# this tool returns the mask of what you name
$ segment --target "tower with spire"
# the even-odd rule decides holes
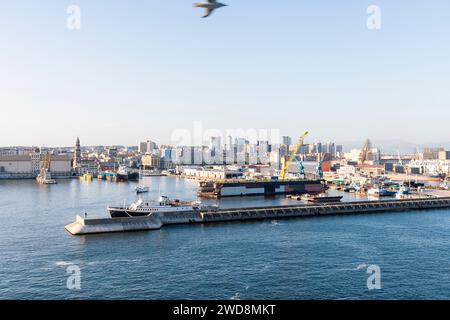
[[[80,166],[81,164],[81,151],[80,140],[78,136],[77,138],[75,148],[74,156],[73,161],[73,168],[76,168]]]

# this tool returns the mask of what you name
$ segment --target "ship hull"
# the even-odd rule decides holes
[[[149,216],[150,214],[151,213],[135,212],[117,209],[111,209],[109,210],[111,218],[119,218],[136,217],[140,217]]]

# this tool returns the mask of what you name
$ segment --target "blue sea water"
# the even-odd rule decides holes
[[[53,186],[41,186],[32,181],[0,181],[0,299],[450,299],[450,210],[439,210],[298,219],[165,227],[158,231],[96,235],[76,237],[69,235],[63,227],[74,220],[76,214],[87,212],[90,217],[107,217],[106,205],[127,203],[135,199],[133,182],[117,184],[103,181],[87,183],[76,180],[67,180]],[[151,177],[144,182],[151,187],[150,199],[162,194],[189,200],[196,198],[197,182],[169,177]],[[248,199],[227,199],[220,202],[221,206],[231,207],[273,204],[286,204],[291,201],[283,198],[269,199],[257,197]],[[367,289],[367,267],[375,264],[381,269],[381,290]],[[67,268],[72,265],[79,266],[81,274],[81,290],[67,289]]]

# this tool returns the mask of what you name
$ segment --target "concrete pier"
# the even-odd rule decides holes
[[[147,217],[129,218],[85,219],[77,215],[76,221],[66,226],[65,229],[73,235],[80,235],[100,233],[152,230],[160,229],[163,225],[178,224],[201,223],[212,223],[232,221],[239,221],[304,217],[338,215],[359,214],[421,210],[444,208],[450,208],[450,197],[443,198],[433,198],[390,200],[334,203],[312,204],[285,206],[245,208],[225,209],[220,209],[216,211],[202,212],[187,212],[163,214],[159,213]]]

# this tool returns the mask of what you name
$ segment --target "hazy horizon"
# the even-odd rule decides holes
[[[156,1],[114,2],[78,0],[74,3],[81,8],[81,30],[68,30],[66,24],[68,2],[20,0],[0,4],[4,18],[0,20],[0,107],[3,117],[0,129],[0,146],[32,145],[41,146],[72,146],[79,135],[83,145],[136,145],[140,141],[148,139],[168,145],[173,131],[180,128],[191,129],[195,120],[202,120],[206,129],[279,129],[281,134],[297,138],[304,130],[311,130],[309,141],[363,141],[367,138],[377,141],[402,140],[418,145],[449,140],[450,92],[447,87],[450,82],[450,46],[448,39],[450,2],[442,0],[429,2],[415,1],[375,1],[381,9],[381,30],[369,30],[366,25],[368,6],[375,3],[368,1],[351,1],[325,4],[288,0],[281,6],[272,2],[223,0],[230,6],[219,10],[207,19],[200,19],[202,12],[192,7],[192,1]]]

